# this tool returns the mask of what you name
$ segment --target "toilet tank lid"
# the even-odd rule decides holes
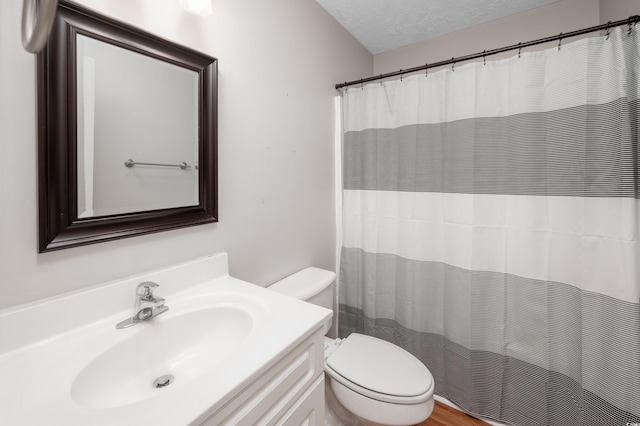
[[[336,276],[335,272],[313,267],[308,267],[295,273],[276,282],[267,288],[301,300],[306,300],[316,295],[325,289],[335,280]]]

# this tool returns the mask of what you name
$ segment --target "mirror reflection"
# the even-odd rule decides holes
[[[199,205],[198,171],[198,105],[199,75],[194,71],[82,35],[76,34],[77,98],[77,199],[78,217],[82,218]]]

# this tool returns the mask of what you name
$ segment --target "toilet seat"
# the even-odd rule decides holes
[[[341,342],[332,354],[325,359],[325,370],[330,377],[343,385],[364,396],[384,402],[399,404],[419,404],[432,397],[434,384],[432,375],[422,362],[405,350],[393,344],[374,337],[353,333]]]

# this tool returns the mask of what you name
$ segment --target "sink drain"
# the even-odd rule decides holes
[[[175,376],[168,374],[170,375],[164,375],[154,380],[153,385],[154,388],[162,388],[167,386],[171,384],[175,380]]]

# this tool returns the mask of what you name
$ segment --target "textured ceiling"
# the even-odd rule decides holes
[[[558,1],[559,0],[317,0],[335,19],[373,54],[377,54],[438,36],[511,15]]]

